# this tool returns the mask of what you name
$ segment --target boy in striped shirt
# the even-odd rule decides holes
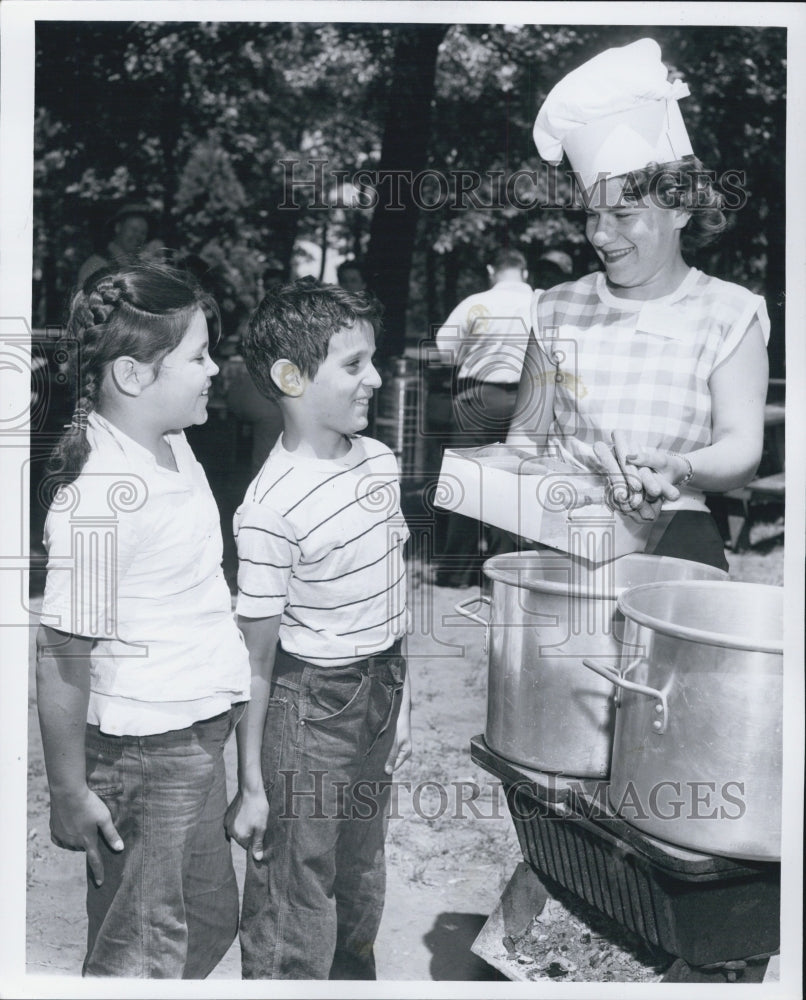
[[[408,621],[403,548],[409,534],[401,512],[397,462],[387,446],[359,434],[367,427],[369,401],[381,382],[372,361],[380,319],[376,302],[366,295],[302,278],[267,294],[253,316],[243,343],[244,360],[259,390],[279,401],[285,428],[235,514],[234,527],[239,559],[237,613],[252,665],[252,701],[237,730],[239,790],[227,813],[227,831],[248,852],[241,926],[243,978],[310,979],[375,979],[374,946],[385,894],[384,843],[392,772],[410,756],[410,698],[404,644]]]

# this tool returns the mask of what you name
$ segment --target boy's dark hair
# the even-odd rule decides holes
[[[381,330],[381,304],[368,292],[352,293],[337,285],[323,284],[310,277],[304,277],[268,292],[251,317],[242,341],[242,354],[246,365],[259,391],[268,398],[282,398],[282,393],[272,380],[271,369],[275,362],[284,358],[294,363],[305,377],[312,379],[327,356],[331,339],[337,333],[361,320],[370,324],[377,338]]]

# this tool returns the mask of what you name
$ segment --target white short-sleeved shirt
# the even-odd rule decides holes
[[[611,294],[602,271],[534,295],[532,323],[544,350],[562,376],[555,382],[554,417],[548,436],[566,460],[588,467],[599,467],[592,448],[598,439],[609,443],[612,430],[623,430],[632,447],[653,447],[684,454],[710,445],[712,432],[711,395],[708,382],[713,372],[736,348],[756,318],[767,341],[771,327],[763,298],[736,284],[714,278],[692,267],[676,290],[664,297],[648,301],[624,299]],[[664,503],[664,509],[707,509],[701,492],[683,488],[679,501]]]
[[[279,636],[284,650],[322,667],[344,665],[382,651],[404,635],[407,628],[406,581],[403,551],[409,532],[401,512],[397,462],[392,452],[378,441],[360,436],[352,438],[350,451],[342,458],[331,460],[302,458],[285,450],[281,436],[233,517],[239,559],[237,612],[247,618],[263,618],[282,615]]]
[[[89,415],[87,435],[92,451],[78,479],[60,490],[45,520],[45,543],[48,553],[47,579],[40,621],[58,630],[95,639],[91,654],[91,687],[88,720],[112,735],[146,735],[182,728],[225,711],[235,702],[249,699],[250,670],[247,650],[233,618],[231,596],[221,569],[222,543],[218,510],[204,474],[182,432],[166,435],[179,471],[161,468],[151,453],[98,414]]]
[[[450,354],[458,368],[458,378],[471,378],[494,383],[517,384],[520,378],[530,327],[530,310],[533,292],[527,283],[520,281],[500,281],[488,290],[468,297],[458,304],[437,333],[435,339],[437,347],[446,359]]]

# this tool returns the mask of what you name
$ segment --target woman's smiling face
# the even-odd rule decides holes
[[[595,192],[587,211],[586,235],[605,268],[608,281],[616,294],[626,298],[641,299],[656,298],[675,290],[687,269],[680,252],[680,233],[688,219],[688,213],[680,209],[660,207],[650,196],[638,200],[624,191],[624,178],[611,178]]]

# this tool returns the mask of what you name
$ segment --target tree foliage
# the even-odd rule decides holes
[[[408,300],[408,337],[419,340],[460,298],[481,286],[488,257],[505,244],[522,247],[533,264],[546,247],[566,249],[581,273],[593,265],[577,213],[557,208],[522,208],[507,198],[495,205],[495,187],[520,171],[538,171],[536,190],[524,178],[520,189],[547,201],[546,181],[530,135],[535,114],[547,92],[564,74],[604,48],[648,36],[657,38],[670,71],[683,77],[692,90],[682,107],[695,150],[710,170],[743,172],[748,199],[722,241],[695,263],[766,294],[774,323],[773,364],[780,369],[783,343],[786,31],[778,28],[497,25],[443,25],[266,23],[37,22],[35,151],[35,322],[55,322],[82,259],[109,237],[103,226],[115,205],[130,198],[146,199],[161,216],[161,237],[171,249],[199,254],[214,268],[227,312],[236,317],[252,307],[261,291],[260,276],[268,257],[292,265],[295,247],[303,239],[338,253],[361,256],[369,250],[371,227],[383,233],[371,253],[395,273],[397,309]],[[367,206],[368,174],[382,168],[431,172],[422,190],[433,206],[416,213],[411,278],[403,244],[394,251],[394,209]],[[432,90],[414,120],[389,118],[406,108],[405,71],[414,80],[427,37],[438,29],[441,35]],[[457,183],[472,184],[469,171],[480,177],[473,197],[454,198]],[[449,179],[452,197],[440,199],[438,175]],[[320,190],[314,190],[312,161],[320,162]],[[410,159],[416,141],[422,143],[422,156]]]

